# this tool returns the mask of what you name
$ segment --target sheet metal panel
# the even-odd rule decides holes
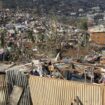
[[[102,96],[103,99],[103,105],[105,105],[105,85],[101,88],[103,88],[103,93],[102,91],[103,97]]]
[[[6,94],[7,96],[7,88],[5,79],[5,75],[0,75],[0,105],[6,105],[6,101],[7,99]]]
[[[74,99],[76,99],[77,95],[80,101],[81,101],[83,105],[103,105],[103,95],[101,94],[103,94],[102,90],[103,92],[103,87],[99,85],[95,85],[87,84],[76,82],[72,82],[64,80],[59,80],[47,78],[42,78],[38,77],[30,76],[29,82],[31,94],[32,99],[33,103],[33,105],[71,105],[71,103],[74,103]]]

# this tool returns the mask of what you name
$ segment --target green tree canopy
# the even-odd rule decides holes
[[[79,19],[77,22],[77,27],[84,30],[88,30],[88,26],[87,19],[83,18],[84,19]]]

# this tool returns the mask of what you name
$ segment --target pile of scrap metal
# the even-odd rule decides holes
[[[9,65],[1,65],[2,68],[0,69],[3,73],[4,71],[6,75],[5,77],[7,85],[6,92],[6,104],[9,105],[32,105],[30,90],[30,87],[28,82],[29,78],[29,75],[33,75],[42,77],[55,78],[67,80],[77,81],[81,82],[96,83],[105,83],[105,70],[104,66],[91,64],[87,63],[82,63],[74,62],[73,59],[69,58],[65,58],[61,60],[59,60],[59,53],[55,59],[48,59],[32,60],[32,63],[17,65],[13,64]]]
[[[101,83],[105,83],[104,80],[105,82],[105,67],[99,64],[95,64],[83,63],[85,64],[81,63],[73,62],[74,67],[75,71],[81,74],[82,74],[83,78],[84,76],[85,82],[93,83],[97,83],[100,84]]]
[[[43,77],[57,78],[76,81],[82,82],[97,83],[101,83],[100,81],[102,77],[101,67],[102,68],[104,68],[99,66],[101,65],[96,65],[89,63],[86,62],[82,63],[74,62],[74,60],[70,58],[63,58],[62,60],[58,60],[58,56],[57,54],[57,58],[52,60],[53,59],[48,60],[50,59],[46,59],[46,61],[33,60],[33,70],[31,72],[32,75]]]
[[[85,56],[84,61],[85,62],[92,63],[99,62],[101,57],[101,55],[99,54],[92,54]]]
[[[56,57],[57,58],[50,59],[52,58],[48,58],[45,60],[42,59],[38,60],[32,60],[32,68],[33,68],[31,72],[32,75],[43,77],[44,76],[45,77],[56,78],[65,79],[64,73],[62,73],[68,69],[68,71],[70,67],[69,63],[70,63],[72,59],[66,58],[65,58],[61,60],[60,59],[60,53],[58,53]]]
[[[50,76],[51,77],[52,72],[55,72],[56,70],[54,64],[58,62],[59,60],[60,53],[58,53],[56,57],[57,58],[51,58],[36,60],[32,60],[32,66],[33,70],[31,72],[32,75],[40,76],[40,77],[44,76],[48,76],[49,77]]]

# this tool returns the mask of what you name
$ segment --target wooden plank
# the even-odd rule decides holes
[[[14,86],[13,89],[13,90],[10,96],[10,105],[18,105],[18,103],[22,94],[23,90],[23,88],[18,86]]]

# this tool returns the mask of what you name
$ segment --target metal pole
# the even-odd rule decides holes
[[[91,83],[95,82],[94,81],[94,67],[92,67],[91,72]]]

